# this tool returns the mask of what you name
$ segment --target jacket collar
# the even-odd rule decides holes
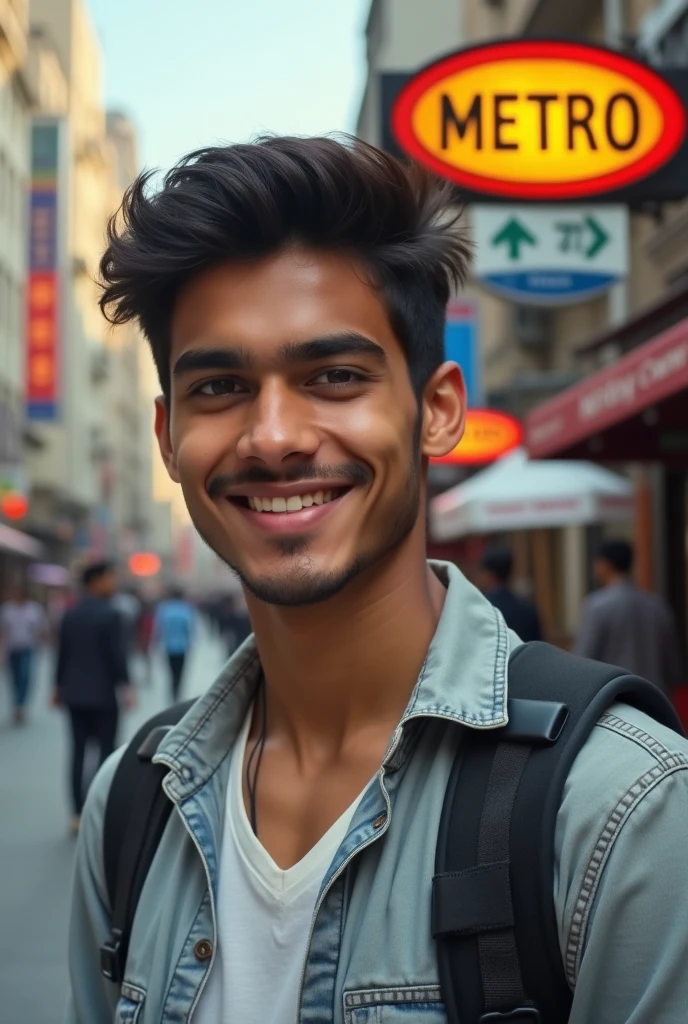
[[[443,610],[425,661],[397,732],[410,720],[426,717],[441,718],[478,729],[496,729],[507,722],[506,700],[508,658],[511,649],[520,642],[507,628],[502,616],[453,564],[433,561],[430,565],[447,589]],[[228,662],[215,682],[162,741],[154,758],[154,762],[168,765],[176,775],[169,785],[172,796],[181,800],[202,786],[218,769],[231,750],[248,712],[260,677],[260,662],[252,635]]]

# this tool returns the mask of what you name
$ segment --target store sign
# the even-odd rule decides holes
[[[651,341],[637,347],[617,361],[581,383],[557,395],[531,412],[526,421],[527,447],[531,458],[545,457],[564,450],[597,433],[628,420],[667,398],[688,388],[688,318],[661,334]]]
[[[31,420],[53,421],[58,419],[59,385],[59,322],[58,251],[58,183],[59,127],[56,122],[34,124],[32,131],[32,167],[30,197],[29,247],[29,269],[27,289],[26,349],[27,417]]]
[[[480,465],[489,463],[517,448],[522,443],[523,431],[520,422],[513,417],[499,411],[483,409],[469,409],[466,418],[465,432],[461,441],[447,456],[431,460],[435,463],[461,465]]]
[[[477,312],[474,303],[459,301],[451,301],[447,307],[447,315],[445,327],[445,359],[458,363],[462,370],[466,387],[468,403],[471,408],[482,402],[481,373]]]
[[[430,65],[409,80],[396,97],[391,113],[393,133],[402,151],[471,192],[523,200],[569,200],[598,195],[625,188],[658,171],[674,157],[686,139],[686,109],[682,98],[664,76],[621,53],[585,44],[539,40],[513,40],[463,50]]]
[[[477,280],[489,290],[519,303],[546,304],[565,304],[586,300],[605,291],[628,274],[628,212],[623,206],[509,205],[474,205],[471,210],[476,245],[474,271]]]

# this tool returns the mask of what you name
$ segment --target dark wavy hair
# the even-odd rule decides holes
[[[141,174],[126,191],[120,210],[109,220],[108,245],[101,261],[101,309],[113,325],[137,320],[149,341],[165,396],[170,394],[170,321],[178,291],[190,278],[220,261],[259,259],[293,245],[348,254],[362,263],[383,300],[392,326],[406,354],[411,381],[417,396],[442,359],[445,310],[451,288],[464,282],[470,249],[458,225],[461,213],[453,188],[416,165],[406,164],[368,144],[349,136],[300,138],[268,136],[251,143],[207,148],[187,155],[166,174],[161,190],[151,190],[151,172]]]

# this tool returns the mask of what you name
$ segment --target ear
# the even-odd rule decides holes
[[[446,362],[436,370],[424,388],[423,397],[423,426],[421,442],[421,453],[428,457],[442,457],[454,449],[464,434],[467,403],[465,383],[461,369],[456,363]]]
[[[168,402],[162,395],[155,400],[155,432],[157,437],[162,458],[169,475],[174,482],[181,483],[177,470],[176,457],[171,444]]]

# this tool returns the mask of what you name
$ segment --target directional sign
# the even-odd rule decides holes
[[[514,301],[536,304],[564,304],[582,301],[607,290],[626,275],[628,270],[628,213],[623,206],[538,206],[476,205],[471,208],[476,242],[475,277],[487,288]]]

